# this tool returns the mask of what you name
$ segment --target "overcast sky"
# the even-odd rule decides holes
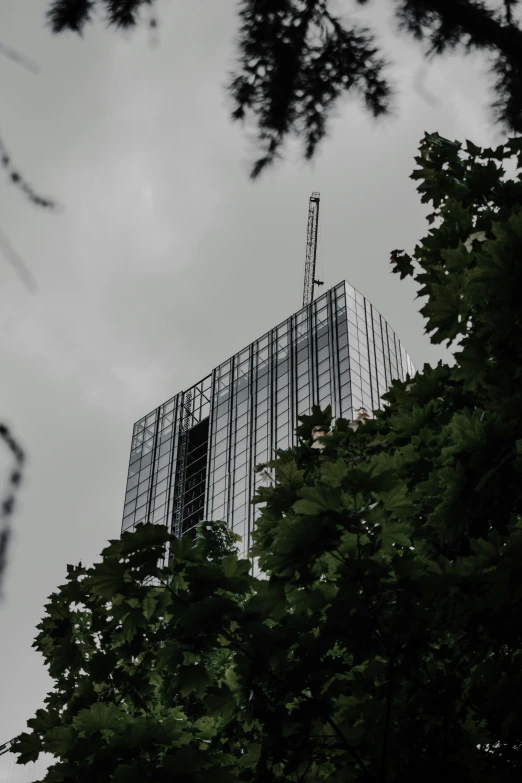
[[[454,57],[426,68],[419,48],[408,39],[392,37],[387,19],[389,0],[383,0],[357,16],[377,21],[383,44],[396,63],[392,74],[400,88],[395,117],[377,125],[352,97],[342,102],[328,138],[311,165],[301,162],[299,146],[289,145],[287,158],[253,184],[247,175],[256,152],[253,132],[231,123],[224,85],[234,57],[236,3],[232,0],[159,0],[159,40],[155,47],[145,26],[127,35],[106,31],[102,22],[87,29],[84,40],[70,34],[55,38],[43,24],[48,0],[0,0],[0,41],[26,54],[41,67],[37,76],[0,55],[0,135],[17,166],[40,194],[56,198],[65,208],[57,215],[35,208],[0,174],[0,228],[37,279],[38,291],[30,295],[0,252],[0,420],[8,422],[29,456],[27,475],[17,506],[0,614],[0,744],[23,730],[51,686],[40,655],[31,648],[46,597],[64,581],[67,563],[93,563],[109,539],[119,536],[132,423],[299,309],[302,293],[308,200],[313,189],[322,193],[317,272],[327,289],[345,278],[372,302],[395,330],[417,367],[445,356],[443,349],[429,345],[412,283],[390,273],[390,250],[411,250],[426,232],[425,213],[410,177],[419,141],[426,131],[487,144],[500,141],[488,117],[483,59]],[[36,770],[14,769],[9,754],[0,758],[0,781],[34,781]],[[424,90],[436,97],[435,104],[413,86],[424,73]]]

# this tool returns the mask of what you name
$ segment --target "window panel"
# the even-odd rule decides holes
[[[339,349],[339,350],[347,348],[349,340],[348,338],[348,334],[346,332],[342,332],[338,334],[337,344]]]
[[[349,369],[349,359],[345,358],[347,359],[342,359],[339,363],[339,370],[341,373]]]
[[[160,442],[163,443],[171,439],[172,433],[173,433],[173,429],[172,425],[168,425],[170,426],[167,426],[162,430],[160,438]]]
[[[257,416],[255,422],[257,430],[258,429],[262,427],[268,423],[268,414],[267,412]]]
[[[234,480],[233,488],[234,496],[245,491],[247,487],[247,480],[246,476],[238,479],[237,476]]]
[[[125,498],[125,502],[127,503],[132,500],[134,500],[137,496],[137,494],[138,490],[137,485],[126,492]]]
[[[236,407],[236,417],[238,417],[244,415],[248,410],[248,400],[243,401],[245,402],[239,402]]]
[[[141,482],[138,487],[138,494],[140,495],[144,492],[148,490],[149,485],[149,481],[147,478],[146,480]]]
[[[214,482],[217,482],[225,476],[226,472],[226,465],[223,465],[215,470],[214,473]]]
[[[256,444],[256,453],[258,454],[263,451],[265,451],[268,447],[268,438],[263,438],[259,440],[258,440]]]
[[[242,506],[234,510],[232,514],[232,526],[236,525],[240,522],[245,519],[246,515],[246,505],[242,505]]]
[[[236,441],[237,443],[242,440],[247,436],[248,427],[246,425],[242,427],[236,432]]]
[[[317,371],[319,376],[325,372],[329,372],[330,364],[330,359],[329,357],[319,363],[318,366]]]
[[[214,460],[214,468],[216,469],[222,466],[226,463],[226,454],[227,453],[223,452],[222,453],[216,456]]]
[[[220,492],[224,491],[225,487],[226,479],[226,477],[223,477],[218,480],[216,480],[214,475],[213,486],[213,494],[216,495]]]
[[[165,491],[156,496],[154,506],[156,508],[161,505],[162,505],[166,502],[167,498],[167,492]]]
[[[237,443],[236,444],[235,452],[236,460],[237,460],[239,456],[246,452],[247,446],[247,440],[245,437],[244,439]]]
[[[169,453],[171,447],[171,443],[170,438],[169,440],[161,444],[159,450],[159,455],[162,456]]]
[[[309,355],[308,348],[298,351],[297,356],[297,363],[296,361],[297,369],[297,373],[300,374],[305,371],[308,366],[309,360]]]
[[[239,430],[241,427],[246,425],[248,416],[247,412],[245,412],[241,414],[237,414],[236,421],[236,430]]]
[[[319,350],[323,349],[328,346],[329,342],[329,336],[327,331],[326,333],[317,338],[317,349]]]
[[[233,480],[235,481],[241,479],[245,477],[247,473],[247,462],[244,462],[236,466],[233,475]]]
[[[300,392],[303,388],[308,387],[309,381],[308,375],[304,375],[300,380],[299,378],[297,388]]]
[[[276,421],[276,427],[278,428],[286,424],[288,424],[289,419],[289,415],[288,411],[285,412],[277,416]]]
[[[140,475],[142,476],[146,475],[149,476],[152,468],[152,455],[153,454],[149,453],[146,458],[142,458],[140,470]]]
[[[168,479],[166,478],[160,482],[156,485],[156,495],[157,495],[162,492],[167,488],[167,485]]]
[[[354,380],[357,380],[357,373],[353,373],[355,372],[350,373],[350,370],[346,370],[340,374],[340,384],[342,385],[350,380],[351,375],[352,375]]]
[[[157,472],[156,477],[156,481],[159,482],[161,481],[168,476],[169,469],[168,465]]]
[[[289,426],[281,428],[277,430],[276,441],[280,447],[284,447],[288,444],[290,431]]]
[[[164,505],[159,508],[155,509],[153,514],[152,521],[152,522],[157,524],[163,520],[165,516],[165,507]]]
[[[233,526],[233,532],[238,535],[240,535],[243,540],[247,536],[247,525],[246,520],[237,520]]]
[[[158,471],[162,469],[168,465],[170,457],[170,454],[165,454],[161,456],[157,462],[157,469]]]
[[[329,376],[326,376],[322,382],[320,382],[319,387],[319,393],[321,394],[326,389],[330,389],[330,381]]]
[[[145,505],[147,501],[148,493],[149,492],[145,492],[137,496],[136,506],[138,509]]]
[[[260,440],[269,436],[269,432],[270,432],[269,428],[266,425],[256,430],[256,441],[260,442]]]
[[[214,494],[213,503],[214,508],[219,507],[224,505],[226,499],[225,496],[225,491],[224,491]]]
[[[128,479],[127,484],[127,489],[129,490],[137,486],[137,485],[139,481],[139,475],[140,474],[136,473]]]
[[[221,441],[221,443],[216,446],[214,451],[215,455],[216,458],[221,455],[226,453],[227,451],[227,440],[225,439]]]
[[[284,388],[277,392],[277,402],[278,404],[283,401],[288,399],[289,397],[289,386],[284,387]]]
[[[126,516],[134,511],[136,507],[136,502],[137,501],[133,500],[132,501],[125,504],[124,509],[124,516]]]
[[[262,401],[257,403],[256,408],[256,412],[258,416],[268,411],[268,400],[264,400]]]
[[[143,508],[137,510],[135,520],[136,524],[137,524],[144,521],[146,517],[146,506],[141,507]]]

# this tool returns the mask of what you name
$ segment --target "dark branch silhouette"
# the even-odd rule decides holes
[[[16,495],[22,479],[22,474],[25,458],[24,452],[16,441],[6,425],[0,423],[0,439],[7,447],[10,453],[13,463],[10,472],[7,491],[0,496],[0,589],[1,591],[3,574],[5,569],[7,548],[10,536],[10,519],[13,511]]]
[[[237,70],[230,76],[228,92],[233,101],[232,118],[241,121],[251,118],[255,121],[261,154],[251,170],[253,179],[280,156],[286,138],[294,135],[303,141],[305,159],[310,159],[327,133],[328,121],[336,102],[347,92],[358,94],[370,114],[376,118],[391,113],[394,94],[387,75],[390,65],[371,30],[346,21],[333,13],[333,0],[240,0]],[[495,81],[491,106],[495,120],[505,131],[522,133],[522,32],[513,14],[520,0],[504,0],[501,8],[491,8],[482,0],[392,0],[398,27],[426,45],[425,54],[432,59],[458,47],[463,53],[482,51],[488,56]],[[86,26],[93,21],[95,11],[102,11],[109,26],[126,29],[135,26],[144,7],[152,7],[155,0],[52,0],[46,19],[54,33],[73,31],[81,34]],[[344,0],[347,12],[356,5],[371,7],[371,0]],[[434,102],[417,81],[414,86],[424,100]]]

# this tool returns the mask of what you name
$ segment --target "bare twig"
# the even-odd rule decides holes
[[[7,237],[0,229],[0,249],[4,257],[11,265],[28,291],[31,293],[35,293],[38,287],[36,280],[31,272],[25,264],[23,260],[12,247]]]
[[[24,452],[15,440],[6,425],[0,423],[0,439],[6,444],[14,459],[15,466],[11,470],[9,478],[9,489],[2,499],[0,510],[0,588],[2,576],[5,566],[7,548],[10,536],[10,517],[13,512],[15,497],[22,478],[22,469],[25,458]]]
[[[27,70],[34,74],[38,74],[40,71],[40,67],[26,56],[5,44],[0,41],[0,53],[23,67]]]

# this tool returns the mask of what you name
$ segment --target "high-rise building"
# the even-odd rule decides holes
[[[295,443],[296,416],[310,413],[313,403],[325,407],[330,403],[335,417],[354,418],[354,412],[362,407],[370,411],[382,406],[380,398],[388,389],[392,379],[403,379],[414,372],[412,363],[397,337],[382,317],[365,298],[343,281],[217,367],[201,381],[165,402],[134,425],[122,528],[122,532],[133,530],[136,524],[147,521],[168,526],[177,536],[194,534],[196,524],[203,519],[225,520],[242,538],[242,556],[251,546],[250,536],[259,510],[250,503],[261,475],[253,467],[270,460],[275,448],[287,448]]]

